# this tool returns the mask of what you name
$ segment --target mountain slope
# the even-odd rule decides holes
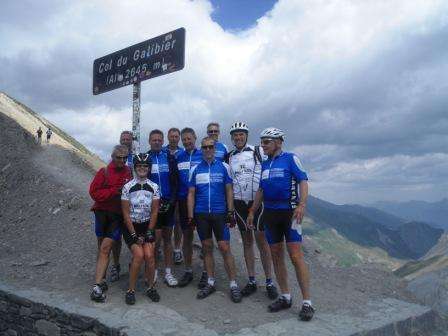
[[[342,235],[354,242],[360,245],[373,248],[378,247],[383,249],[388,252],[390,256],[405,259],[416,259],[424,255],[429,249],[435,245],[442,234],[443,230],[433,228],[424,223],[417,223],[409,224],[403,223],[399,218],[397,224],[391,224],[392,217],[385,216],[389,221],[387,226],[377,221],[373,218],[367,217],[359,213],[362,207],[344,206],[339,206],[310,196],[308,203],[308,215],[316,222],[334,228]],[[375,211],[369,210],[365,213],[378,213]],[[393,229],[388,227],[393,225]],[[420,243],[415,244],[416,240]]]
[[[96,155],[92,153],[75,139],[67,134],[55,125],[50,122],[21,103],[10,97],[4,93],[0,92],[0,113],[12,119],[33,136],[35,136],[38,128],[40,126],[45,133],[47,127],[51,128],[53,132],[51,139],[51,143],[74,152],[93,170],[95,171],[104,166],[104,162]]]
[[[409,220],[416,221],[423,221],[444,229],[448,231],[448,199],[446,198],[438,202],[413,201],[403,202],[377,202],[372,205],[377,208],[399,217]]]

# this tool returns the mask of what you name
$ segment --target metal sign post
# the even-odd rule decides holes
[[[164,75],[184,69],[185,49],[185,28],[180,28],[115,52],[95,60],[93,66],[93,94],[96,95],[128,85],[133,85],[133,108],[132,129],[134,137],[134,153],[140,152],[140,105],[141,81]]]
[[[140,153],[140,100],[141,86],[141,82],[138,82],[133,84],[133,114],[132,121],[133,143],[133,153]]]

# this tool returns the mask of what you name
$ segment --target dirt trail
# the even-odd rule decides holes
[[[98,305],[90,302],[88,295],[92,283],[96,253],[96,240],[92,227],[92,216],[89,210],[92,203],[86,191],[93,175],[78,156],[58,146],[39,146],[12,120],[0,114],[0,121],[5,131],[0,136],[0,146],[4,160],[0,166],[0,267],[0,281],[22,288],[36,287],[40,289],[62,294],[69,300],[89,307]],[[330,266],[325,262],[326,256],[316,252],[310,241],[305,240],[306,255],[312,274],[312,290],[315,305],[319,314],[345,313],[351,316],[362,316],[368,313],[367,302],[390,298],[412,301],[401,282],[391,274],[373,265],[345,268]],[[297,285],[292,285],[295,308],[278,314],[267,314],[266,307],[269,303],[262,287],[257,293],[240,304],[232,304],[228,297],[228,284],[219,253],[215,252],[218,293],[200,302],[195,299],[197,278],[191,287],[170,289],[159,283],[162,299],[159,306],[162,312],[174,311],[190,321],[199,323],[220,332],[234,332],[238,330],[284,319],[296,318],[299,301]],[[108,301],[100,308],[106,310],[117,309],[125,313],[128,309],[123,301],[127,281],[126,266],[129,261],[129,253],[124,246],[122,260],[124,270],[122,279],[111,287]],[[232,248],[237,261],[240,286],[246,282],[241,240],[237,231],[232,230]],[[136,308],[144,308],[152,305],[138,290]],[[194,270],[197,277],[201,269],[201,262],[196,253],[194,260]],[[258,262],[258,281],[262,285],[261,267]],[[177,266],[175,273],[180,277],[183,269]],[[290,284],[296,283],[291,270]],[[140,280],[139,291],[144,286]]]

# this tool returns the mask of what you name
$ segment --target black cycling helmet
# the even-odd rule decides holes
[[[148,153],[141,153],[133,156],[133,166],[135,167],[138,165],[145,165],[149,166],[150,164],[150,157]]]

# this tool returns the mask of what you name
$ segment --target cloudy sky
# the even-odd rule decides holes
[[[142,82],[142,135],[145,140],[150,129],[192,126],[201,134],[209,121],[220,121],[225,132],[233,121],[242,120],[250,124],[252,142],[258,142],[257,134],[266,126],[277,126],[287,133],[286,147],[299,155],[309,173],[312,194],[337,203],[420,199],[434,201],[448,195],[448,1],[308,0],[196,1],[182,0],[148,1],[13,1],[5,0],[0,13],[0,90],[23,102],[58,125],[102,157],[106,157],[122,130],[131,127],[131,86],[95,96],[91,95],[93,59],[180,27],[186,27],[186,68],[179,72]]]

